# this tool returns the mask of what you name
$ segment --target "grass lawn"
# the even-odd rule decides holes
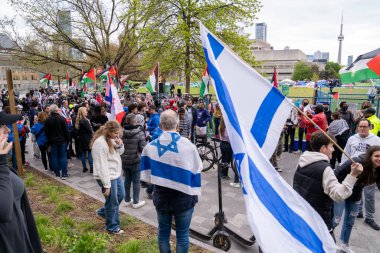
[[[76,253],[104,253],[108,252],[123,253],[152,253],[159,252],[157,242],[157,229],[129,215],[122,213],[120,214],[121,224],[121,228],[127,232],[123,235],[111,235],[105,232],[105,228],[104,221],[95,218],[95,211],[104,204],[80,192],[52,179],[41,173],[34,170],[28,170],[25,175],[24,180],[38,229],[39,234],[43,245],[44,252],[51,253],[65,252]],[[199,253],[208,251],[197,246],[191,245],[190,252]],[[171,244],[175,246],[175,242],[172,237]]]

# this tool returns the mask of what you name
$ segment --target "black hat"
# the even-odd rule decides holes
[[[0,125],[7,125],[12,124],[18,121],[19,119],[20,121],[22,117],[21,113],[20,115],[16,114],[8,114],[3,111],[1,111],[0,114]]]
[[[315,108],[315,109],[319,111],[323,111],[324,109],[322,104],[317,104]]]
[[[368,108],[365,110],[365,114],[369,114],[374,115],[376,112],[377,111],[373,108]]]

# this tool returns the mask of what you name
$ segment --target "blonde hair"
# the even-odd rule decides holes
[[[103,136],[104,136],[108,145],[111,154],[112,153],[114,152],[114,146],[110,137],[110,134],[118,131],[119,132],[121,131],[121,127],[119,123],[116,121],[108,121],[95,132],[91,141],[90,147],[92,148],[95,141],[98,137]]]
[[[78,129],[79,129],[79,123],[81,119],[85,118],[85,116],[83,114],[86,109],[87,112],[87,108],[85,107],[80,107],[78,110],[77,118],[76,119],[75,124],[75,128]]]

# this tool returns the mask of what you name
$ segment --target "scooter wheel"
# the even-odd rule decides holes
[[[231,242],[229,236],[223,233],[217,233],[213,238],[213,246],[224,251],[228,251],[231,247]]]

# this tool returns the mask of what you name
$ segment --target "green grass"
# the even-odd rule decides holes
[[[26,187],[32,187],[36,185],[36,181],[35,183],[36,180],[34,175],[29,173],[26,173],[24,181]]]
[[[110,238],[105,234],[100,234],[92,232],[89,232],[82,234],[75,243],[68,251],[68,252],[73,253],[99,253],[108,252],[107,248],[107,244]]]
[[[127,214],[120,217],[120,223],[121,227],[126,227],[130,225],[137,224],[140,222],[137,218],[134,217]]]
[[[66,201],[62,201],[60,202],[59,202],[55,210],[56,213],[63,214],[74,209],[74,206],[70,203]]]
[[[140,253],[142,248],[142,244],[143,242],[141,240],[133,239],[129,241],[121,244],[117,247],[117,253]]]

